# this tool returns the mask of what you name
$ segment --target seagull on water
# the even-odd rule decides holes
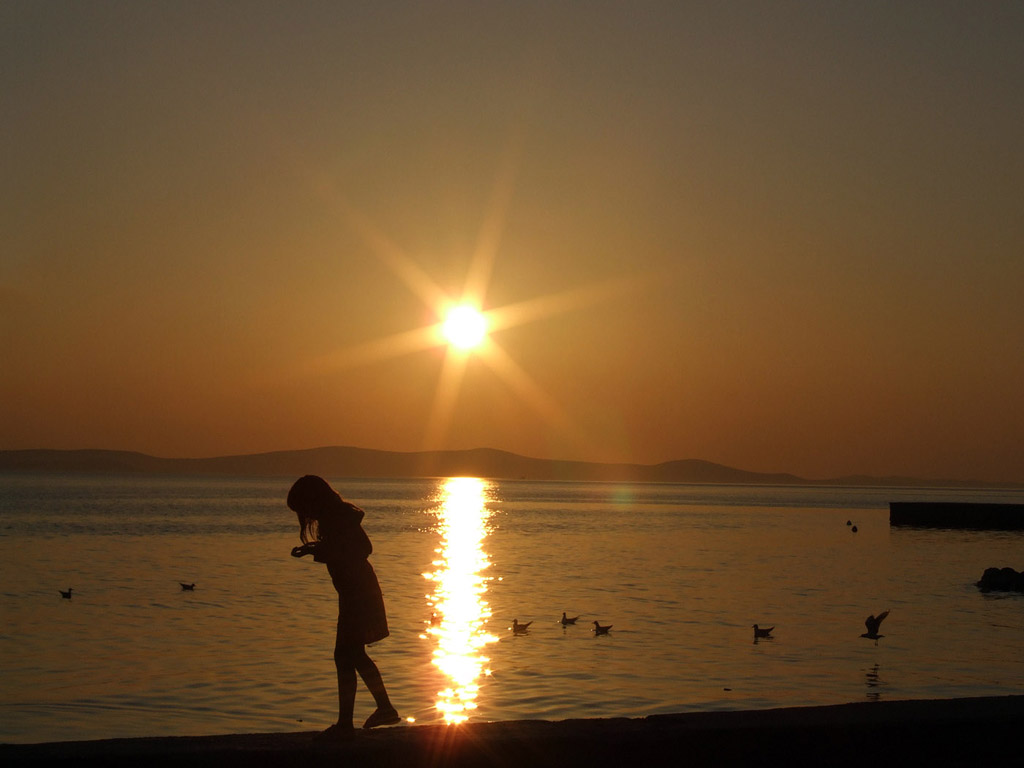
[[[514,634],[519,635],[524,634],[528,631],[528,627],[533,623],[532,621],[521,624],[514,618],[512,621],[512,629]]]
[[[188,584],[180,582],[179,583],[183,591],[194,591],[195,587],[195,583]]]
[[[885,636],[878,633],[881,623],[890,614],[888,609],[875,616],[870,614],[865,621],[867,632],[860,635],[863,638],[873,639],[877,646],[878,639]]]
[[[754,636],[755,639],[762,638],[769,638],[771,633],[775,627],[760,628],[758,624],[753,624]]]
[[[595,620],[593,623],[595,628],[594,631],[597,635],[606,635],[612,627],[612,625],[602,626]]]
[[[564,626],[571,624],[575,624],[579,616],[569,618],[564,611],[561,620],[561,624]]]
[[[72,596],[72,589],[74,588],[69,588],[67,591],[59,590],[60,594],[61,594],[62,598],[70,600]]]

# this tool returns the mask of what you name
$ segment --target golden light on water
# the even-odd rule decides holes
[[[491,563],[482,546],[488,532],[487,523],[490,513],[486,506],[487,482],[476,478],[450,478],[444,484],[437,513],[441,540],[437,560],[433,561],[434,570],[423,576],[434,585],[434,592],[427,597],[434,615],[425,636],[436,643],[432,663],[445,675],[447,686],[438,693],[436,705],[447,723],[465,722],[476,707],[480,676],[489,674],[486,665],[490,660],[482,654],[485,645],[498,639],[486,632],[486,623],[492,613],[484,599],[489,579],[483,574]]]

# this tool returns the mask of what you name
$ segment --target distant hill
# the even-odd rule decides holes
[[[311,449],[208,458],[161,458],[135,452],[100,450],[0,450],[0,472],[72,472],[118,474],[152,474],[296,477],[307,473],[328,477],[395,478],[469,476],[505,479],[572,481],[618,481],[717,484],[791,485],[966,486],[980,487],[983,483],[951,481],[940,482],[898,477],[876,478],[861,476],[812,481],[792,474],[771,474],[751,472],[699,460],[679,460],[652,465],[595,463],[536,459],[488,448],[468,450],[415,452],[392,452],[350,447],[325,447]]]

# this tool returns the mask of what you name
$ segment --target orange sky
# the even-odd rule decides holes
[[[815,479],[855,473],[1024,481],[1024,215],[1024,54],[1024,6],[1018,2],[706,3],[387,3],[71,3],[14,1],[0,6],[0,448],[113,448],[170,456],[204,456],[332,445],[408,450],[489,446],[536,457],[648,463],[697,457],[755,471],[787,471]],[[404,334],[437,323],[440,301],[467,292],[507,321],[478,353],[458,362],[444,346],[398,343]]]

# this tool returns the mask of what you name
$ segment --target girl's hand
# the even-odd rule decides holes
[[[303,544],[305,545],[294,547],[291,551],[291,556],[298,558],[306,555],[311,553],[313,549],[312,544]]]

